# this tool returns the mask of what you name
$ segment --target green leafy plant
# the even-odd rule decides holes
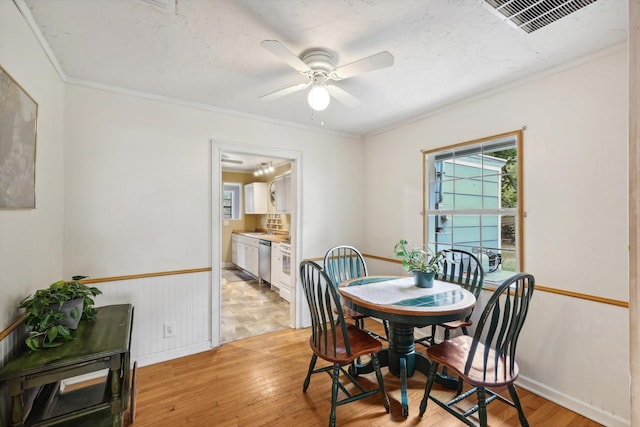
[[[439,251],[434,253],[431,249],[426,250],[421,247],[416,247],[410,246],[406,239],[402,239],[394,246],[394,251],[396,256],[401,258],[403,267],[410,272],[420,271],[429,273],[430,272],[439,273],[440,264],[443,254]]]
[[[98,288],[87,286],[79,281],[87,276],[73,276],[71,281],[61,280],[53,283],[47,288],[39,289],[33,295],[22,300],[18,308],[24,308],[27,315],[24,323],[31,329],[25,341],[26,345],[32,350],[36,351],[45,348],[57,347],[66,341],[73,339],[69,328],[64,324],[68,315],[61,311],[62,306],[67,302],[82,297],[84,305],[81,314],[77,308],[72,308],[69,315],[72,319],[77,320],[84,318],[89,319],[95,317],[94,297],[102,293]]]

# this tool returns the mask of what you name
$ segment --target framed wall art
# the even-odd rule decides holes
[[[0,209],[35,209],[35,170],[38,105],[20,85],[0,66]]]

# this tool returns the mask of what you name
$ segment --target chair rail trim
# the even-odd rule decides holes
[[[536,282],[536,291],[546,292],[570,297],[580,299],[626,308],[629,308],[629,302],[593,295],[571,291],[539,285]],[[401,263],[400,260],[363,253],[364,257],[392,263]],[[487,288],[483,288],[484,291],[493,291],[494,287],[488,285]]]

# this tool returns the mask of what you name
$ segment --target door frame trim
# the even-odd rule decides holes
[[[211,311],[210,315],[211,327],[211,342],[212,348],[220,347],[221,343],[221,262],[222,250],[221,246],[222,226],[221,207],[222,193],[222,179],[221,156],[222,152],[232,152],[286,159],[291,162],[291,172],[292,176],[291,193],[294,197],[290,225],[290,235],[292,247],[292,265],[296,265],[301,253],[302,217],[301,202],[302,176],[302,152],[283,149],[266,145],[254,145],[233,141],[218,139],[210,139],[211,151],[211,188],[212,200],[210,216],[211,220],[211,264],[212,268],[211,281]],[[297,303],[301,301],[296,269],[292,269],[291,277],[294,284],[294,291],[292,301],[290,305],[290,322],[295,329],[302,326],[303,312],[302,304]]]

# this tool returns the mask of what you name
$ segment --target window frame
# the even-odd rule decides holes
[[[524,264],[524,221],[523,160],[523,129],[504,133],[437,148],[422,150],[423,160],[423,203],[422,207],[423,223],[423,239],[424,245],[434,249],[437,242],[429,240],[430,230],[430,219],[440,215],[449,215],[453,216],[470,215],[513,215],[515,219],[515,255],[516,265],[514,274],[521,271],[525,271]],[[515,139],[516,159],[517,163],[516,170],[517,182],[516,186],[517,196],[517,204],[515,208],[504,208],[500,206],[496,208],[464,209],[455,209],[455,205],[452,209],[432,209],[430,203],[432,199],[431,190],[435,181],[435,167],[431,172],[429,169],[436,157],[441,157],[448,152],[460,152],[473,153],[475,148],[481,151],[481,148],[498,144],[502,141],[506,142],[510,139]],[[485,282],[498,284],[503,278],[492,280],[489,274],[485,274]],[[451,241],[451,247],[456,247],[455,242]],[[485,196],[483,191],[480,196]]]
[[[243,187],[242,183],[232,182],[223,182],[221,197],[221,218],[224,220],[242,220],[242,203]],[[232,192],[231,205],[231,217],[226,219],[224,210],[225,194],[227,192]],[[234,216],[234,211],[236,211],[236,205],[237,207],[237,216]]]

